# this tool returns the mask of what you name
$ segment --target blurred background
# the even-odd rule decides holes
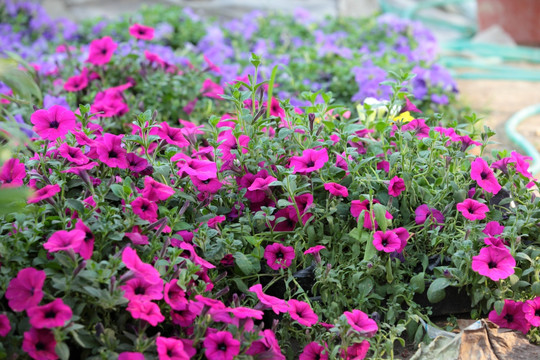
[[[110,18],[137,11],[141,6],[157,4],[185,6],[191,8],[196,14],[227,19],[239,17],[254,10],[291,13],[299,8],[305,9],[318,19],[327,16],[345,16],[359,19],[386,12],[395,13],[402,17],[421,21],[432,30],[438,40],[441,63],[450,69],[457,81],[461,101],[484,119],[486,124],[498,133],[493,149],[506,149],[523,151],[535,159],[535,171],[540,172],[540,79],[540,0],[41,0],[40,2],[53,17],[68,17],[73,20],[102,16]]]

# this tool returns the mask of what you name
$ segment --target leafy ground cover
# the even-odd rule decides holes
[[[498,325],[527,333],[532,341],[538,341],[540,278],[536,184],[524,155],[503,152],[490,162],[482,157],[492,132],[487,128],[479,135],[476,116],[463,116],[455,104],[455,87],[448,73],[436,63],[433,37],[418,24],[384,16],[362,22],[330,19],[318,24],[300,12],[293,17],[258,15],[222,24],[203,21],[187,10],[150,9],[130,19],[108,22],[91,20],[81,25],[52,21],[34,4],[6,2],[0,9],[4,59],[0,64],[3,141],[0,194],[3,198],[0,251],[0,356],[11,358],[24,354],[35,359],[144,359],[352,359],[392,357],[396,342],[427,340],[419,319],[429,322],[430,309],[418,304],[416,297],[424,293],[432,304],[442,301],[450,288],[469,298],[474,318],[487,316]]]

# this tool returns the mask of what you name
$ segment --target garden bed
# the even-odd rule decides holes
[[[255,15],[223,24],[201,20],[187,10],[155,8],[121,21],[95,21],[79,25],[50,21],[36,5],[8,3],[0,7],[6,59],[0,59],[2,134],[0,261],[0,358],[26,353],[33,358],[205,359],[352,359],[393,357],[396,343],[429,341],[422,325],[455,290],[473,318],[487,317],[498,325],[525,332],[533,342],[539,340],[540,309],[538,200],[532,189],[537,186],[524,156],[504,151],[488,162],[483,156],[493,131],[478,132],[479,120],[456,106],[454,81],[436,61],[433,37],[419,24],[385,16],[360,22],[327,19],[319,24],[300,13],[295,17]]]

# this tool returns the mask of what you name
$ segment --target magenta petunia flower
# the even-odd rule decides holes
[[[207,80],[204,80],[203,85],[200,91],[202,95],[203,96],[212,98],[220,100],[222,100],[221,95],[225,94],[224,93],[224,89],[218,84],[209,79],[205,79]]]
[[[157,326],[157,324],[165,320],[164,316],[161,314],[160,309],[158,305],[152,302],[148,301],[143,301],[133,300],[129,302],[127,309],[131,314],[134,319],[139,319],[144,320],[153,326]]]
[[[457,210],[461,212],[464,217],[471,221],[484,219],[486,217],[486,213],[489,212],[489,208],[484,204],[472,199],[467,199],[457,205]]]
[[[507,245],[506,241],[501,238],[495,237],[485,237],[484,239],[484,243],[487,245],[491,245],[495,247],[505,248],[506,244]]]
[[[41,138],[53,141],[59,138],[64,139],[66,134],[75,128],[76,124],[76,118],[73,112],[59,105],[54,105],[47,110],[44,109],[38,110],[31,115],[31,123],[34,125],[33,129]]]
[[[324,186],[325,190],[329,191],[332,195],[337,196],[347,197],[348,195],[348,191],[347,187],[341,185],[336,183],[325,183]]]
[[[523,307],[524,303],[511,300],[505,298],[503,310],[499,316],[496,310],[492,310],[489,314],[488,317],[490,321],[501,327],[515,330],[520,331],[525,334],[530,330],[531,324],[527,321]]]
[[[372,212],[371,205],[369,199],[363,201],[357,200],[353,200],[351,203],[351,207],[350,211],[352,216],[358,219],[363,210],[364,212],[364,218],[363,225],[365,229],[373,230],[373,224],[376,230],[377,226],[378,228],[378,223],[372,217]],[[387,210],[385,216],[389,220],[393,219],[393,217]],[[373,204],[380,203],[377,199],[373,199]]]
[[[186,297],[186,293],[178,284],[178,279],[174,279],[169,282],[165,284],[164,295],[164,299],[167,304],[174,310],[183,310],[188,303],[188,299]]]
[[[151,177],[147,176],[144,180],[144,188],[142,192],[143,197],[147,198],[148,200],[157,202],[158,201],[162,201],[167,200],[170,196],[174,195],[175,191],[172,187],[169,186],[156,181]]]
[[[80,148],[74,147],[69,146],[67,143],[63,143],[58,149],[58,153],[64,158],[75,164],[79,165],[83,165],[89,162],[88,157],[84,154]]]
[[[169,126],[168,122],[162,122],[159,127],[151,130],[150,134],[159,136],[163,140],[165,140],[168,144],[175,145],[179,147],[185,147],[189,146],[189,142],[185,139],[182,133],[182,129]]]
[[[412,112],[423,113],[406,97],[408,96],[405,96],[406,104],[401,110],[400,113],[407,112]]]
[[[258,355],[260,359],[266,358],[276,360],[286,360],[285,356],[281,353],[281,349],[273,331],[269,329],[267,329],[260,332],[259,335],[262,338],[253,342],[252,342],[248,350],[246,351],[246,355]]]
[[[264,253],[264,257],[267,261],[268,266],[274,270],[284,269],[289,267],[292,263],[292,261],[295,257],[294,247],[289,246],[284,246],[280,243],[276,243],[266,246]]]
[[[137,215],[142,219],[151,222],[157,221],[158,211],[158,207],[156,203],[149,200],[143,197],[139,197],[132,201],[131,205],[133,213]]]
[[[189,360],[190,356],[186,352],[184,348],[184,343],[179,339],[162,337],[158,336],[156,340],[157,352],[158,352],[159,360]]]
[[[64,326],[72,317],[72,311],[70,307],[64,303],[62,299],[58,298],[53,301],[45,305],[32,307],[26,310],[29,317],[30,324],[37,329],[59,327]]]
[[[123,353],[119,353],[118,358],[117,360],[145,360],[144,354],[137,352],[121,352]]]
[[[427,204],[423,204],[418,207],[415,211],[415,221],[417,225],[423,224],[429,219],[433,223],[442,225],[445,221],[444,215],[438,210],[433,208],[429,208]]]
[[[288,312],[288,305],[286,301],[282,299],[268,295],[264,294],[261,284],[256,284],[249,288],[249,291],[254,292],[261,303],[266,306],[271,308],[276,314]]]
[[[237,138],[233,133],[232,130],[227,130],[220,133],[218,137],[218,143],[219,141],[218,149],[220,149],[223,154],[221,158],[224,161],[236,159],[236,155],[231,152],[233,150],[237,150],[244,154],[248,152],[247,146],[248,146],[250,140],[249,136],[245,135],[241,135]]]
[[[182,153],[178,153],[171,158],[171,161],[178,161],[177,165],[180,169],[178,173],[182,178],[186,174],[197,178],[202,181],[218,177],[217,176],[217,165],[215,162],[204,160],[193,159],[186,155]]]
[[[368,341],[367,340],[363,340],[363,341],[359,343],[355,343],[347,348],[346,356],[343,356],[345,360],[361,360],[365,358],[369,349],[370,345]]]
[[[134,153],[127,153],[126,158],[126,159],[128,163],[128,169],[134,173],[139,173],[143,171],[147,168],[149,164],[147,160],[144,158],[140,157]]]
[[[500,225],[498,221],[492,221],[487,223],[483,231],[482,232],[487,235],[492,236],[496,236],[502,234],[504,231],[504,226]]]
[[[76,92],[80,91],[84,89],[88,86],[88,69],[84,68],[81,74],[70,77],[64,84],[64,89],[69,92]]]
[[[190,179],[191,179],[193,184],[198,191],[204,193],[208,193],[212,194],[216,193],[222,188],[223,184],[216,178],[212,178],[204,180],[200,180],[200,178],[196,176],[190,175]]]
[[[538,327],[540,326],[540,297],[536,297],[536,298],[532,300],[528,300],[523,304],[523,308],[522,309],[525,315],[526,320],[533,326]]]
[[[202,311],[203,309],[203,304],[195,301],[190,301],[188,304],[180,305],[175,308],[171,310],[171,318],[173,323],[182,327],[188,327],[193,325],[193,322]]]
[[[409,239],[411,236],[406,228],[400,227],[389,231],[394,232],[398,238],[399,238],[401,243],[400,247],[396,250],[399,254],[403,251],[407,244]]]
[[[252,194],[261,194],[261,191],[263,195],[263,199],[266,193],[267,192],[270,191],[270,184],[278,180],[276,178],[271,176],[266,176],[268,177],[256,177],[250,186],[247,188],[251,195]],[[255,192],[259,191],[259,193]]]
[[[531,173],[528,170],[530,164],[531,163],[527,162],[532,160],[532,158],[527,156],[522,155],[512,150],[511,154],[511,158],[513,163],[515,163],[515,167],[516,171],[525,177],[529,179],[533,177]]]
[[[413,132],[415,136],[421,139],[421,138],[425,138],[429,137],[430,126],[429,128],[429,126],[425,124],[425,120],[423,119],[415,119],[402,126],[402,130],[405,131],[409,131]]]
[[[1,187],[18,187],[23,185],[23,181],[26,176],[25,165],[21,163],[19,159],[12,158],[5,162],[0,170],[0,179]]]
[[[137,39],[144,40],[152,40],[154,37],[154,28],[136,23],[129,28],[129,34],[135,38]]]
[[[302,352],[299,357],[299,360],[328,360],[328,350],[323,346],[317,342],[314,341],[307,344],[304,348]]]
[[[207,221],[207,224],[209,228],[216,229],[218,224],[219,224],[226,220],[226,217],[221,215],[222,216],[216,216],[212,218]]]
[[[479,255],[472,257],[472,269],[481,275],[489,277],[491,280],[496,281],[507,278],[514,273],[514,267],[516,266],[516,262],[508,249],[494,246],[489,246],[481,249]]]
[[[389,253],[396,251],[401,248],[401,241],[397,235],[393,231],[387,230],[389,231],[376,231],[373,236],[373,244],[375,248],[379,251],[383,251]]]
[[[11,330],[11,325],[8,317],[4,314],[0,314],[0,337],[6,337],[7,335]]]
[[[84,231],[75,229],[70,231],[63,230],[57,231],[51,235],[51,236],[43,246],[44,248],[50,252],[67,251],[71,249],[75,251],[78,251],[86,236],[86,234]]]
[[[371,337],[378,331],[378,327],[376,322],[368,317],[368,315],[360,310],[355,309],[351,312],[348,311],[344,312],[345,318],[346,316],[347,321],[352,328],[364,336]]]
[[[310,327],[318,322],[318,316],[314,312],[309,304],[305,302],[293,299],[288,301],[289,310],[288,311],[292,319],[297,321],[302,325]]]
[[[235,356],[239,354],[240,350],[241,343],[232,336],[233,335],[226,331],[219,331],[214,333],[208,333],[203,343],[205,350],[205,355],[207,359],[224,360],[233,360]]]
[[[15,278],[12,279],[9,284],[5,293],[5,296],[8,300],[9,307],[15,311],[24,311],[31,307],[38,305],[43,297],[43,293],[42,289],[46,276],[45,272],[41,270],[37,270],[31,267],[20,270]]]
[[[94,241],[95,239],[93,234],[89,228],[79,219],[74,228],[77,230],[83,231],[85,235],[83,240],[77,252],[81,255],[82,258],[86,260],[90,259],[93,253],[94,245]]]
[[[111,37],[107,36],[100,39],[93,40],[90,44],[89,53],[89,58],[85,61],[96,65],[103,65],[107,64],[110,60],[114,52],[118,46]]]
[[[405,184],[403,179],[396,176],[395,177],[391,179],[389,184],[388,191],[389,195],[395,197],[397,197],[406,189]]]
[[[28,204],[36,203],[40,202],[40,201],[48,199],[52,197],[61,191],[61,187],[57,184],[53,184],[55,185],[47,185],[37,191],[30,196],[27,202]]]
[[[31,328],[30,330],[25,332],[22,346],[22,350],[26,352],[32,359],[47,360],[55,360],[59,358],[55,351],[56,341],[53,332],[48,329],[41,329]]]
[[[201,266],[204,269],[211,269],[215,268],[215,266],[201,257],[197,255],[195,248],[190,244],[185,242],[178,244],[181,249],[189,251],[189,254],[188,258],[194,263]]]
[[[128,269],[134,272],[139,276],[143,278],[147,281],[151,283],[158,283],[162,282],[161,277],[159,273],[152,265],[142,262],[135,250],[127,246],[122,253],[122,261]]]
[[[471,165],[471,169],[470,174],[472,179],[476,181],[479,186],[486,191],[496,195],[500,191],[501,187],[498,182],[492,170],[487,163],[483,158],[476,158]]]
[[[122,146],[122,139],[123,135],[115,135],[107,133],[97,142],[97,152],[99,160],[107,165],[112,168],[128,169],[129,164],[127,158],[127,152]]]
[[[307,174],[322,168],[329,160],[328,155],[326,148],[323,148],[319,150],[309,149],[303,150],[302,156],[297,156],[291,157],[289,167],[293,168],[293,173],[303,174]]]
[[[124,290],[124,297],[130,301],[134,301],[145,302],[153,300],[161,300],[163,297],[163,281],[150,282],[140,276],[136,276],[136,277],[127,281],[126,284],[119,287],[120,289]]]

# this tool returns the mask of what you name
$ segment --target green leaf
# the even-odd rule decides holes
[[[382,231],[386,231],[387,227],[386,208],[384,205],[377,203],[378,204],[373,204],[374,214],[375,214],[375,218],[378,224]]]
[[[4,188],[0,189],[0,214],[6,214],[20,210],[26,205],[26,200],[30,194],[30,190],[24,187],[17,187],[15,188]]]
[[[245,275],[249,275],[255,273],[255,269],[252,263],[245,254],[244,254],[240,252],[236,252],[234,255],[235,262],[236,264]]]
[[[386,266],[386,279],[388,283],[392,283],[393,279],[394,279],[392,271],[392,260],[389,256]]]
[[[4,82],[14,93],[24,99],[31,100],[33,96],[41,102],[42,96],[40,89],[31,76],[25,71],[19,69],[16,61],[9,59],[0,59],[0,81]]]
[[[505,300],[499,300],[495,302],[494,307],[498,315],[500,316],[504,307],[505,302],[503,301]]]
[[[410,283],[412,287],[415,292],[420,294],[424,292],[425,290],[425,285],[424,274],[423,272],[416,275],[411,278]]]
[[[119,184],[112,184],[110,187],[110,188],[114,195],[115,195],[119,198],[123,199],[124,197],[124,193],[123,186]]]
[[[434,281],[433,282],[428,289],[427,294],[428,300],[432,303],[437,303],[444,299],[446,295],[445,291],[444,289],[450,285],[450,281],[446,278],[439,278]]]
[[[364,256],[364,260],[370,260],[376,255],[378,251],[377,250],[374,246],[373,243],[373,239],[371,235],[371,233],[363,232],[361,236],[361,241],[366,243],[365,251]]]
[[[58,355],[61,360],[69,360],[70,355],[70,351],[68,346],[63,342],[60,342],[56,344],[55,349],[56,354]]]
[[[66,200],[67,206],[76,211],[80,214],[79,215],[83,213],[84,211],[84,207],[83,203],[79,200],[75,199],[68,199]]]

